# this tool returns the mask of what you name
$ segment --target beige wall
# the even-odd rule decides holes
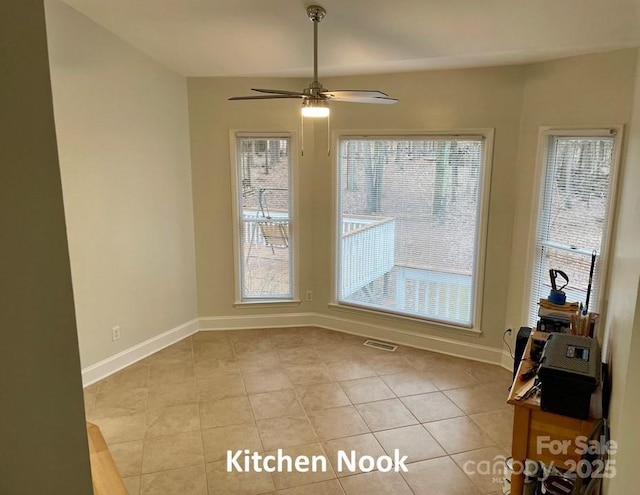
[[[0,491],[3,495],[50,494],[86,495],[92,493],[72,289],[48,67],[43,0],[11,0],[0,3],[0,65],[2,69],[0,96],[0,285],[0,327],[2,334],[2,355],[0,359]]]
[[[88,366],[189,321],[197,317],[194,243],[186,80],[153,61],[65,4],[56,0],[47,0],[46,8],[55,116],[67,223],[82,365]],[[111,328],[121,326],[121,340],[112,343]]]
[[[620,452],[616,457],[618,476],[612,480],[609,493],[633,493],[637,488],[637,480],[634,472],[640,452],[640,428],[637,421],[637,412],[640,407],[640,393],[636,383],[640,374],[640,294],[638,286],[640,278],[640,197],[637,190],[640,183],[640,63],[636,70],[635,91],[632,119],[627,138],[628,144],[627,157],[622,177],[618,220],[615,238],[615,246],[611,274],[611,289],[609,295],[609,308],[606,325],[608,346],[606,351],[612,367],[612,393],[611,412],[612,438],[619,442]]]
[[[530,65],[527,69],[521,124],[518,159],[515,164],[517,180],[514,185],[515,214],[513,226],[511,267],[510,271],[507,325],[516,326],[525,321],[526,291],[529,277],[528,264],[530,254],[532,213],[538,192],[534,186],[539,130],[541,126],[597,126],[621,124],[628,124],[633,91],[636,51],[632,49],[570,58]]]
[[[299,131],[300,121],[297,100],[285,100],[277,102],[228,102],[227,97],[251,93],[249,87],[268,87],[298,89],[304,82],[293,80],[245,79],[223,78],[219,79],[199,78],[188,78],[194,213],[195,220],[198,285],[198,308],[200,316],[244,314],[256,314],[256,309],[250,310],[234,309],[234,273],[232,196],[229,133],[230,129],[249,131]],[[299,209],[302,226],[300,248],[302,253],[312,250],[308,234],[311,202],[306,201],[312,190],[313,152],[313,133],[310,127],[306,135],[305,157],[297,157],[293,172],[300,181],[301,191],[305,191],[307,198],[301,200]],[[309,267],[313,265],[308,262],[301,269],[301,276],[304,288],[312,283],[312,275]],[[277,309],[261,307],[257,314],[279,312],[282,308]]]
[[[617,444],[617,450],[612,457],[615,462],[616,475],[612,479],[604,481],[609,484],[607,494],[619,494],[636,493],[638,484],[636,471],[640,454],[640,429],[637,418],[640,405],[640,388],[635,385],[640,375],[640,361],[636,357],[640,352],[640,287],[629,287],[629,292],[625,294],[615,294],[625,298],[630,306],[634,305],[633,297],[628,297],[635,291],[638,296],[635,302],[635,315],[632,322],[620,321],[610,327],[612,333],[619,333],[623,335],[612,336],[612,340],[629,340],[626,348],[620,349],[620,343],[616,342],[617,350],[612,357],[612,362],[614,366],[614,377],[611,416],[610,414],[612,428],[611,437]],[[623,353],[628,360],[628,366],[616,365]],[[640,263],[637,259],[631,270],[637,274],[640,270]]]
[[[250,87],[302,88],[309,81],[198,78],[188,80],[190,109],[197,249],[199,312],[201,316],[222,316],[309,311],[367,322],[422,333],[450,337],[452,333],[433,325],[412,323],[399,319],[382,319],[351,311],[347,313],[330,308],[333,225],[332,174],[336,152],[327,157],[327,138],[325,121],[319,122],[313,136],[310,128],[305,129],[305,157],[298,157],[300,262],[301,289],[313,289],[315,297],[312,303],[303,302],[299,307],[257,308],[234,308],[233,303],[233,267],[228,261],[233,259],[230,168],[229,157],[229,129],[258,130],[300,130],[299,101],[229,102],[227,97],[247,93]],[[512,217],[512,191],[506,186],[514,181],[524,70],[521,66],[471,70],[429,72],[370,77],[333,78],[323,81],[327,87],[373,87],[382,89],[399,98],[401,103],[393,106],[338,104],[332,106],[331,126],[334,131],[369,129],[445,130],[487,127],[496,129],[487,257],[487,272],[491,274],[485,282],[482,328],[485,335],[471,337],[458,333],[455,338],[500,348],[507,292],[509,248]],[[311,148],[315,140],[315,154]]]

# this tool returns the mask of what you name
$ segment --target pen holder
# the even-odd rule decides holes
[[[551,289],[548,299],[552,304],[559,305],[564,305],[566,302],[566,295],[563,291]]]

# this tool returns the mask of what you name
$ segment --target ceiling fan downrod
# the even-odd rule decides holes
[[[314,61],[314,67],[313,80],[311,88],[318,90],[311,96],[317,96],[322,87],[318,80],[318,24],[326,16],[326,11],[322,6],[312,5],[307,8],[307,12],[309,19],[314,23],[314,39],[313,43],[314,47],[314,53],[313,57]]]

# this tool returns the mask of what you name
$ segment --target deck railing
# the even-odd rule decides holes
[[[426,315],[435,319],[459,322],[465,324],[471,324],[472,280],[471,275],[448,273],[429,270],[396,266],[396,302],[399,310],[415,314]]]
[[[356,292],[393,269],[395,258],[394,248],[395,238],[395,222],[393,218],[366,216],[345,216],[343,220],[341,246],[341,262],[340,299],[345,299]]]
[[[282,226],[286,227],[287,233],[289,229],[288,213],[281,211],[271,211],[268,219],[260,215],[260,212],[256,210],[244,210],[244,219],[243,240],[246,245],[267,245],[267,241],[264,237],[263,232],[257,225],[261,223],[267,225]]]
[[[341,272],[340,299],[344,299],[356,292],[393,269],[395,260],[394,246],[395,240],[395,222],[393,218],[360,215],[343,216],[341,246]],[[245,210],[243,240],[250,256],[252,245],[267,245],[267,241],[258,225],[260,223],[272,225],[287,225],[288,230],[288,216],[286,212],[271,211],[270,218],[260,217],[257,211],[251,211]]]

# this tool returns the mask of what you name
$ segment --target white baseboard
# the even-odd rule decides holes
[[[451,338],[446,338],[361,322],[353,319],[325,315],[317,313],[291,313],[283,314],[213,317],[200,317],[200,330],[207,331],[261,328],[275,328],[305,326],[316,326],[364,337],[387,341],[393,343],[437,352],[454,356],[500,365],[508,369],[512,369],[512,363],[508,366],[502,349],[465,342]]]
[[[227,330],[248,329],[271,328],[306,326],[315,325],[313,320],[316,315],[315,313],[284,313],[280,314],[269,314],[253,315],[235,316],[203,317],[199,318],[199,330]]]
[[[317,314],[318,326],[365,337],[377,339],[401,345],[413,347],[464,358],[496,364],[501,364],[501,353],[499,349],[449,338],[442,337],[366,323],[346,318]]]
[[[156,336],[97,363],[82,369],[82,380],[84,388],[144,358],[193,334],[198,332],[199,328],[199,319],[194,319]]]
[[[501,363],[502,367],[511,371],[513,370],[514,362],[514,358],[512,358],[510,352],[505,349],[503,349],[502,354],[502,361]]]

